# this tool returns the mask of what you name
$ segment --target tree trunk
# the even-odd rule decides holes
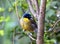
[[[39,5],[38,0],[33,0],[35,1],[29,0],[27,0],[30,10],[33,15],[33,16],[38,19],[38,26],[37,39],[36,44],[43,44],[44,43],[43,38],[44,40],[44,25],[45,13],[46,4],[46,0],[41,0],[40,8]],[[36,12],[34,11],[33,6],[34,4],[36,8]],[[34,2],[34,3],[33,4],[33,2]],[[36,16],[37,16],[38,17],[36,17]]]
[[[46,2],[46,0],[41,0],[40,8],[40,12],[38,18],[38,26],[37,39],[36,44],[44,44],[44,39],[43,41],[44,37],[44,26],[45,14]]]

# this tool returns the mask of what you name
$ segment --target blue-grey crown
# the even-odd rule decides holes
[[[31,18],[31,15],[27,13],[22,16],[25,18],[31,19],[29,18]]]

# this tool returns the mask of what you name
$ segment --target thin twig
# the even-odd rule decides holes
[[[37,40],[34,38],[30,35],[27,35],[33,40]]]
[[[14,44],[14,37],[15,39],[14,33],[16,32],[13,32],[13,35],[12,44]]]
[[[60,20],[60,19],[56,21],[53,27],[53,29],[54,29],[56,25],[57,25]]]
[[[19,22],[20,20],[20,18],[18,14],[17,4],[15,4],[16,15],[18,19]],[[16,0],[15,1],[16,3]]]
[[[50,31],[48,30],[47,32],[50,32],[54,30],[56,25],[57,25],[60,20],[60,19],[56,21],[53,26],[51,30]]]

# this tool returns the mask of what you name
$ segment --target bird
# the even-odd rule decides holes
[[[37,29],[37,24],[35,20],[31,15],[32,14],[26,13],[24,14],[23,14],[21,19],[20,20],[20,24],[23,30],[26,31],[31,32],[35,32]]]

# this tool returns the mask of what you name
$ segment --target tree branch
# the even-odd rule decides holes
[[[42,3],[41,3],[39,8],[40,10],[44,11],[45,8],[44,7],[47,5],[45,3],[47,3],[45,2],[46,0],[40,1],[43,2],[43,6]],[[45,6],[44,5],[45,5]],[[41,7],[42,6],[42,7]],[[44,9],[43,8],[44,8]]]
[[[31,36],[31,35],[27,35],[31,38],[29,39],[36,40],[36,39]]]
[[[36,12],[39,16],[39,9],[38,0],[34,0],[36,8]]]
[[[34,5],[35,5],[36,9],[36,13],[39,14],[39,7],[38,0],[31,0]]]
[[[56,25],[57,25],[60,20],[60,19],[56,21],[53,27],[53,29],[54,29]]]
[[[36,43],[39,44],[44,44],[44,26],[45,16],[46,4],[46,0],[41,0],[40,8],[40,12],[38,18],[38,30],[37,35],[37,39]]]
[[[60,19],[56,21],[53,26],[52,29],[47,31],[48,32],[50,32],[54,30],[56,25],[58,24],[59,21],[60,23]]]
[[[30,10],[30,11],[33,15],[36,19],[37,18],[36,13],[33,8],[31,0],[27,0]]]
[[[15,7],[16,15],[18,19],[18,23],[20,24],[20,17],[18,13],[17,3],[16,5],[15,3]],[[17,0],[14,1],[17,2]]]

